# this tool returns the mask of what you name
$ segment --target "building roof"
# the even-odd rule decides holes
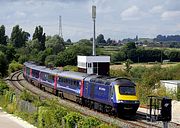
[[[180,84],[180,80],[160,80],[161,83],[165,83],[176,84]]]

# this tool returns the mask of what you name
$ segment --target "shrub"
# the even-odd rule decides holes
[[[73,112],[71,112],[63,118],[65,121],[66,126],[69,128],[73,128],[78,124],[78,120],[79,122],[82,118],[82,117],[79,113]]]
[[[5,82],[1,80],[0,81],[0,95],[3,95],[4,91],[10,90],[9,89],[9,88]]]
[[[78,127],[81,128],[87,128],[96,127],[102,123],[98,120],[92,117],[86,117],[88,118],[84,118],[78,122]]]
[[[77,72],[78,70],[77,66],[66,65],[68,66],[64,66],[63,69],[64,71],[69,70],[69,71],[73,71]]]
[[[117,70],[110,69],[110,76],[117,77],[130,77],[130,74],[129,74],[121,69],[117,69]]]
[[[19,63],[15,61],[12,61],[9,65],[9,66],[8,70],[9,74],[16,71],[21,70],[23,66]]]
[[[36,101],[38,98],[36,96],[32,95],[28,92],[26,90],[22,90],[24,91],[20,94],[20,98],[25,101],[32,102]]]

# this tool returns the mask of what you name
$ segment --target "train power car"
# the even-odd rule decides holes
[[[24,69],[23,74],[26,79],[41,89],[55,94],[56,95],[76,102],[84,106],[104,112],[109,113],[114,113],[118,115],[120,115],[123,113],[130,113],[135,114],[138,108],[140,103],[136,95],[136,85],[130,80],[126,78],[119,78],[103,76],[91,74],[91,75],[84,73],[79,72],[65,71],[54,69],[50,69],[43,66],[38,66],[32,63],[26,62],[24,64]]]

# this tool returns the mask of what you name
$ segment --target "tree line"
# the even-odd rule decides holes
[[[5,26],[1,24],[0,29],[0,76],[4,77],[7,73],[8,66],[13,60],[22,64],[26,61],[34,61],[40,65],[66,66],[67,65],[77,65],[77,55],[92,55],[92,41],[87,39],[82,39],[75,43],[72,43],[70,39],[66,41],[58,35],[51,36],[47,36],[43,30],[43,26],[36,26],[32,35],[32,39],[30,39],[30,33],[25,31],[18,25],[14,26],[11,33],[9,38],[5,33]],[[119,50],[111,53],[105,53],[98,44],[108,42],[104,40],[104,36],[101,34],[97,36],[97,50],[97,55],[111,55],[111,62],[114,63],[122,61],[126,61],[128,59],[134,62],[163,62],[161,60],[180,61],[180,50],[160,49],[156,49],[140,47],[136,46],[134,42],[130,42],[125,44],[126,45],[121,46]],[[110,41],[111,43],[111,39],[107,39]],[[118,47],[120,46],[115,46]]]
[[[170,41],[180,42],[180,35],[169,35],[165,36],[161,35],[159,35],[155,38],[154,39],[154,40],[159,42]]]
[[[134,42],[130,42],[123,46],[122,46],[118,52],[111,55],[111,62],[116,63],[114,62],[125,61],[128,59],[136,63],[143,62],[162,62],[164,60],[168,60],[174,62],[180,62],[180,50],[174,49],[155,49],[151,48],[137,47]]]

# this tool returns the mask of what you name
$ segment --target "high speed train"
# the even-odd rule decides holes
[[[33,63],[27,62],[25,62],[24,65],[23,72],[24,78],[28,79],[27,80],[35,85],[41,89],[52,93],[63,98],[65,98],[76,102],[81,105],[86,106],[92,109],[107,113],[112,113],[117,115],[121,115],[123,113],[130,113],[135,114],[140,104],[136,94],[136,86],[130,79],[124,78],[119,78],[113,77],[103,76],[92,74],[88,74],[79,72],[65,71],[57,69],[51,69],[44,66],[39,66]]]

